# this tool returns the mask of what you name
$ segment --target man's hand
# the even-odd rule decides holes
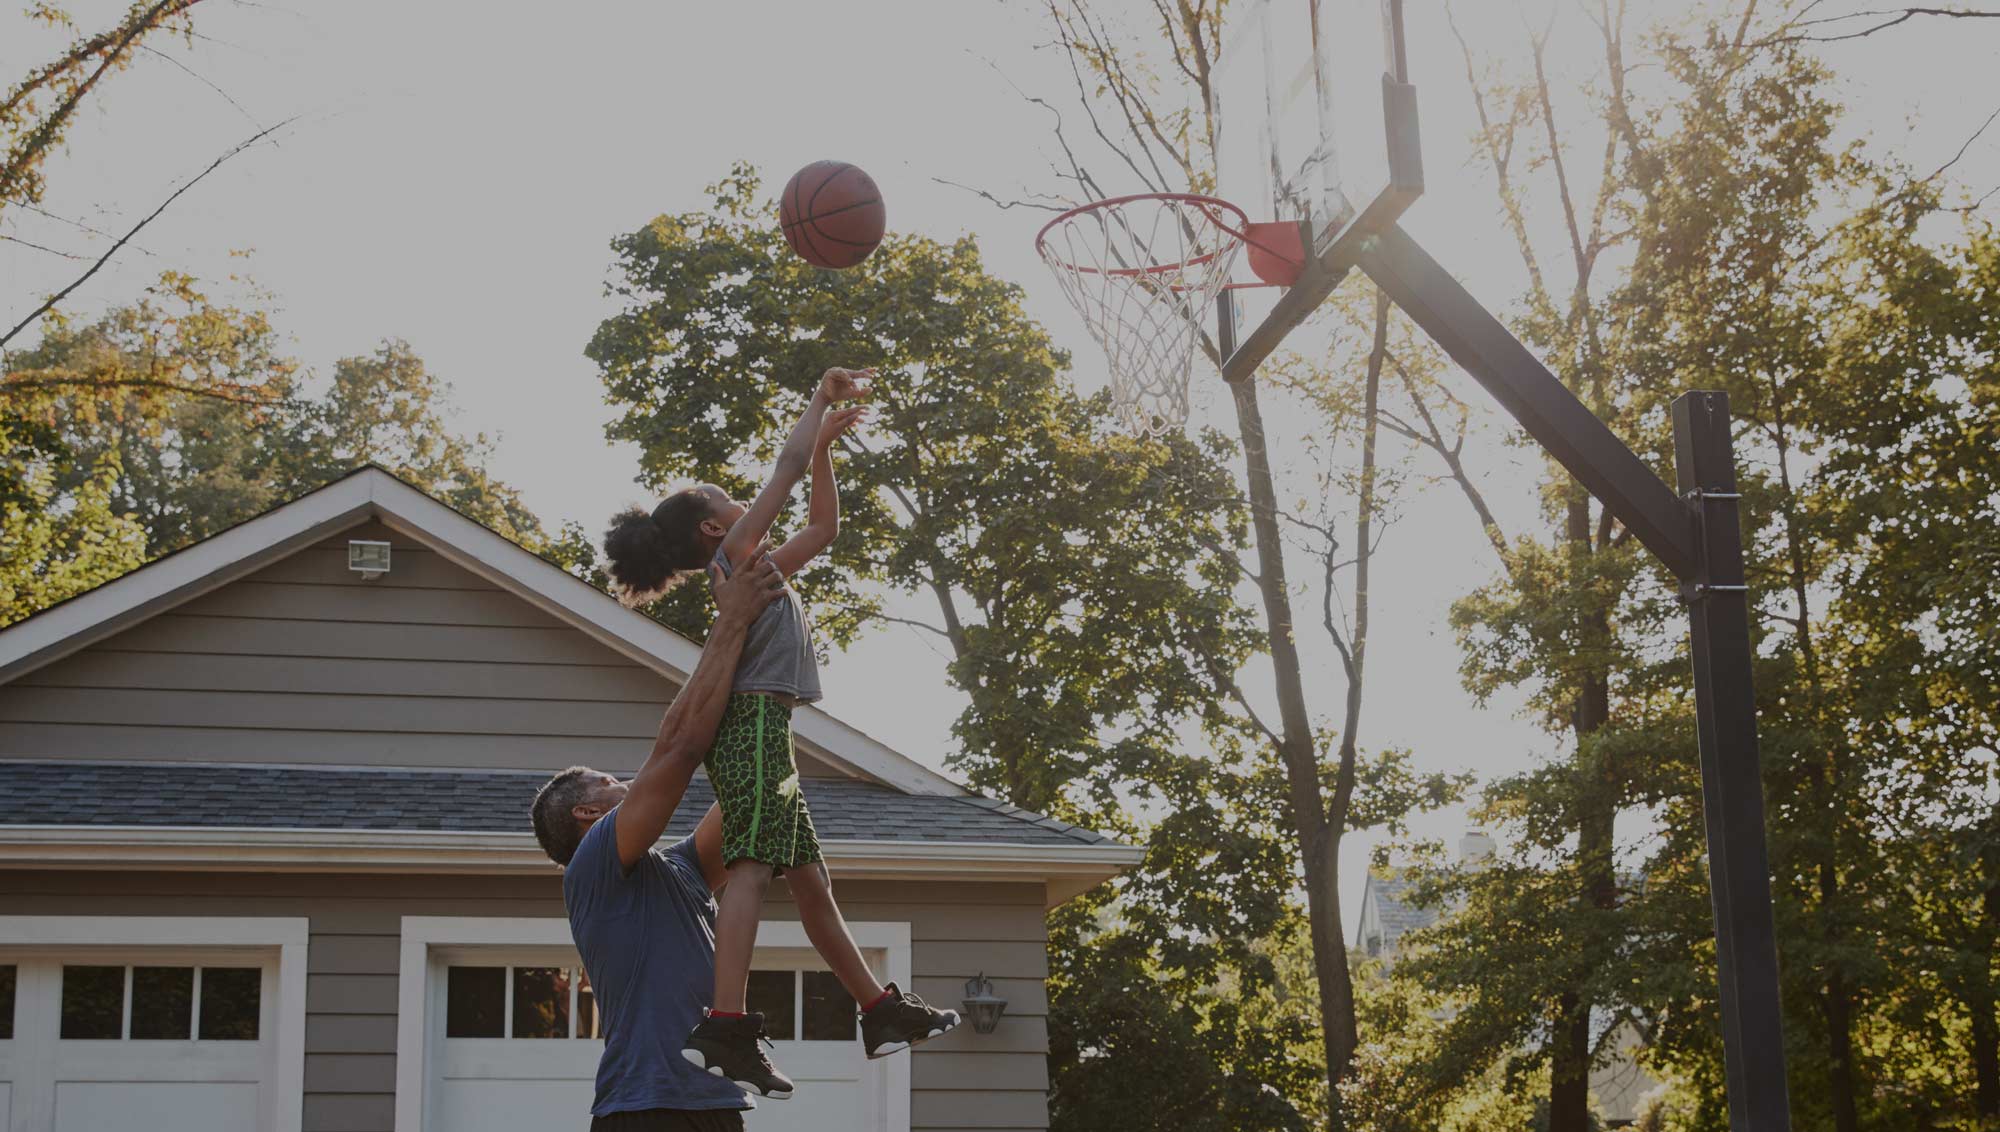
[[[820,388],[821,394],[830,402],[838,402],[867,397],[872,391],[872,382],[876,375],[875,367],[853,370],[835,367],[827,370],[823,376]]]
[[[724,578],[719,564],[711,563],[709,569],[718,622],[730,620],[746,625],[755,620],[765,608],[782,594],[783,579],[776,567],[769,561],[770,544],[766,540],[729,577]]]

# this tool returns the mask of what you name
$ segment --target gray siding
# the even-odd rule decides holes
[[[617,772],[637,769],[675,684],[377,522],[351,529],[0,688],[0,757],[546,769],[584,762]],[[393,571],[368,582],[346,569],[346,542],[357,537],[391,541]],[[801,751],[801,771],[809,776],[837,773],[810,751]]]
[[[388,1132],[392,1129],[400,918],[404,915],[539,917],[563,915],[556,877],[416,877],[260,874],[0,871],[0,905],[18,915],[231,915],[306,916],[310,922],[307,987],[305,1132]],[[1041,886],[1032,884],[898,883],[856,881],[837,886],[849,920],[909,921],[912,929],[913,989],[934,1003],[957,1005],[966,979],[983,969],[1010,1004],[997,1033],[976,1036],[969,1026],[912,1054],[912,1132],[1033,1130],[1046,1129],[1046,951]],[[766,915],[773,920],[797,918],[779,884]]]

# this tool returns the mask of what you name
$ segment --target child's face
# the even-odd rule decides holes
[[[710,501],[710,514],[703,524],[704,531],[716,537],[724,536],[747,512],[747,507],[732,500],[725,490],[715,484],[703,484],[699,489]]]

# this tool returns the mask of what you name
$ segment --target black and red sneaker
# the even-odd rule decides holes
[[[714,1075],[725,1077],[746,1091],[771,1099],[790,1099],[795,1084],[772,1064],[761,1047],[772,1044],[765,1029],[763,1013],[751,1012],[742,1015],[724,1016],[707,1015],[685,1040],[682,1054],[686,1060]]]
[[[956,1011],[931,1008],[916,994],[906,994],[893,982],[887,985],[886,998],[861,1014],[862,1037],[867,1056],[872,1059],[887,1056],[945,1034],[960,1024],[960,1017]]]

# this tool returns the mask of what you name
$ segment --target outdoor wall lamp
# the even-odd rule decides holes
[[[995,1031],[1007,1004],[1007,1000],[995,994],[992,982],[984,977],[983,972],[966,982],[963,1006],[975,1032],[981,1034],[990,1034]]]

